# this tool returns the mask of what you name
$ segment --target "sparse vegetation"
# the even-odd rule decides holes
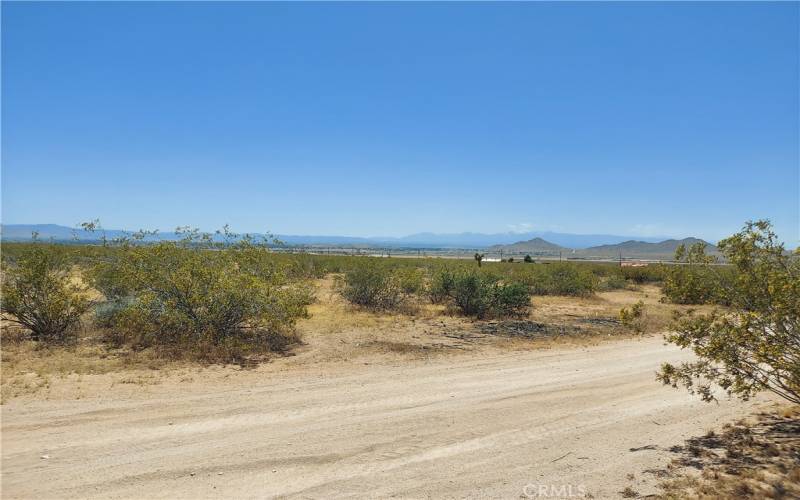
[[[312,299],[308,281],[328,275],[339,276],[337,291],[349,303],[375,312],[440,314],[444,310],[479,319],[526,315],[531,306],[530,296],[592,297],[595,293],[634,288],[666,278],[665,292],[709,286],[703,274],[736,276],[732,268],[711,265],[699,248],[684,251],[682,266],[651,265],[632,268],[609,263],[569,262],[545,262],[528,266],[507,262],[484,262],[480,253],[481,266],[479,270],[465,260],[420,258],[389,259],[311,254],[290,254],[271,251],[267,245],[223,231],[215,236],[187,230],[183,241],[148,241],[145,233],[105,241],[105,245],[55,245],[43,243],[4,243],[3,259],[7,284],[31,252],[59,255],[60,276],[70,275],[69,289],[84,300],[101,298],[93,308],[78,308],[72,316],[97,329],[112,348],[155,349],[163,355],[232,361],[272,349],[281,349],[296,341],[293,325]],[[622,324],[636,332],[646,329],[634,306],[621,315],[618,323],[610,314],[609,323]],[[667,314],[660,308],[647,318],[648,327],[662,328]],[[732,280],[714,279],[714,296],[722,297],[720,290]],[[681,280],[687,269],[692,273],[689,283]],[[99,231],[97,223],[86,227]],[[7,310],[9,320],[15,316]]]
[[[84,314],[84,323],[94,327],[81,332],[80,341],[64,346],[28,341],[30,335],[4,332],[2,399],[9,400],[55,398],[84,398],[99,390],[123,394],[166,390],[179,369],[196,370],[196,361],[253,364],[271,351],[287,348],[303,333],[308,344],[275,364],[280,371],[291,363],[328,360],[355,365],[375,363],[374,359],[416,359],[427,363],[436,357],[461,355],[484,345],[492,349],[529,349],[533,346],[590,345],[604,338],[617,338],[625,329],[637,333],[663,327],[670,308],[688,309],[658,301],[659,289],[651,284],[664,270],[660,265],[630,271],[615,264],[562,262],[531,265],[485,261],[480,269],[469,259],[458,260],[378,258],[280,254],[244,238],[217,239],[190,230],[182,242],[111,241],[105,246],[63,246],[43,244],[13,246],[4,257],[7,270],[25,263],[29,249],[62,255],[62,273],[87,297],[92,297],[98,305]],[[767,492],[750,479],[725,491]],[[318,288],[319,302],[309,306],[315,317],[299,322],[312,298],[310,284]],[[639,486],[622,484],[612,490],[623,496],[638,497]],[[212,367],[207,373],[227,376],[237,369]],[[775,487],[792,492],[789,475]],[[272,364],[266,364],[251,376],[262,376]]]

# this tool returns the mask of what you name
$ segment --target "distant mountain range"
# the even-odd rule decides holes
[[[527,241],[520,241],[512,244],[491,246],[486,250],[496,253],[503,253],[507,255],[520,254],[529,254],[533,256],[552,256],[561,255],[565,257],[596,258],[614,258],[618,257],[663,260],[667,260],[672,258],[677,247],[682,244],[688,247],[697,243],[702,243],[706,245],[706,253],[710,255],[720,255],[717,247],[703,240],[691,237],[679,240],[671,239],[658,242],[651,242],[630,240],[619,243],[594,246],[582,249],[570,249],[552,243],[538,237]]]
[[[468,232],[447,234],[433,233],[419,233],[401,237],[360,237],[313,235],[276,235],[276,237],[288,245],[324,246],[373,247],[465,249],[484,249],[498,245],[510,245],[526,240],[540,239],[545,245],[554,245],[569,249],[583,249],[600,245],[614,245],[631,240],[630,236],[603,234],[576,234],[541,231],[535,232],[517,233],[513,232],[489,234]],[[37,232],[39,240],[72,241],[97,241],[100,237],[100,232],[88,233],[82,230],[54,224],[0,224],[0,236],[7,241],[30,241],[32,233]],[[174,239],[178,237],[173,232],[163,232],[149,239]],[[124,235],[125,231],[112,229],[105,231],[107,238],[111,239]],[[667,238],[642,238],[642,242],[657,243]]]
[[[576,234],[545,231],[534,231],[522,233],[514,232],[485,234],[468,232],[450,234],[420,233],[398,238],[374,238],[368,239],[384,242],[389,242],[406,246],[433,246],[445,248],[486,248],[496,245],[505,245],[536,238],[541,238],[547,242],[569,248],[586,248],[598,245],[620,243],[631,239],[630,235],[626,236],[606,234]],[[666,239],[666,237],[642,238],[649,242],[656,242]]]
[[[677,246],[682,243],[688,246],[699,241],[708,244],[707,252],[711,254],[718,253],[716,247],[699,239],[687,238],[682,240],[649,238],[641,240],[632,240],[628,237],[613,235],[580,235],[550,232],[526,233],[502,233],[494,234],[472,233],[443,234],[431,233],[420,233],[398,238],[297,235],[275,235],[280,240],[290,246],[340,246],[354,248],[366,248],[385,247],[401,248],[484,249],[490,253],[529,254],[536,256],[592,257],[615,258],[621,255],[630,258],[670,259]],[[82,230],[54,224],[0,224],[0,235],[4,241],[30,241],[35,232],[39,240],[72,241],[90,242],[99,240],[102,234],[101,230],[91,233]],[[172,240],[180,237],[173,232],[162,232],[147,239],[152,240]],[[111,239],[127,235],[123,230],[105,230],[106,237]]]

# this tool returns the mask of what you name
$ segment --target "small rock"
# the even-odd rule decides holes
[[[272,470],[273,474],[274,473],[278,471],[275,469]]]
[[[221,475],[219,476],[223,475],[223,472],[218,472],[217,475]]]
[[[46,455],[42,455],[40,458],[45,460],[50,458],[50,455],[44,454]]]
[[[191,472],[190,475],[191,476],[195,476],[195,472]]]

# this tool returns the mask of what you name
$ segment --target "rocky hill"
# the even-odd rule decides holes
[[[492,252],[501,252],[513,254],[550,255],[557,255],[561,252],[571,252],[572,250],[566,248],[547,241],[541,238],[537,237],[526,241],[522,241],[506,245],[495,245],[488,248],[487,251]]]

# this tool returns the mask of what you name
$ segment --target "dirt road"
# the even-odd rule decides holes
[[[199,391],[185,391],[177,381],[138,398],[65,401],[11,402],[2,409],[2,493],[4,498],[105,497],[166,498],[235,497],[446,497],[517,498],[537,495],[616,498],[626,485],[642,494],[651,493],[658,479],[644,470],[663,468],[670,457],[667,448],[748,411],[754,403],[705,404],[681,391],[663,387],[654,381],[654,372],[662,361],[680,359],[685,355],[654,337],[587,347],[511,353],[489,357],[468,356],[403,363],[357,366],[333,372],[278,372],[268,377],[244,374],[213,383]]]

